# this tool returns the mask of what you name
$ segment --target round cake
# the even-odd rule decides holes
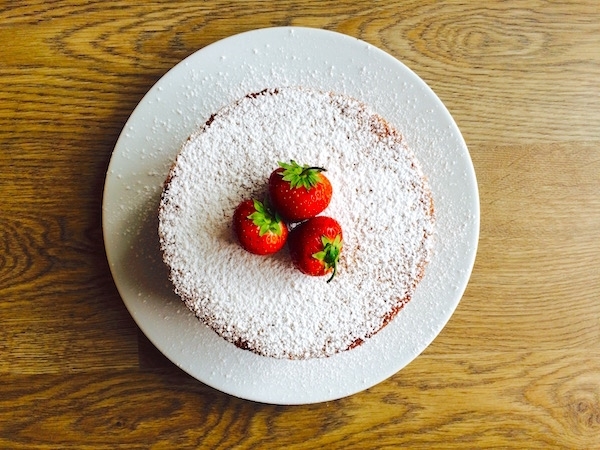
[[[346,95],[286,86],[250,94],[213,114],[183,145],[166,179],[159,209],[159,238],[164,261],[169,268],[174,290],[199,319],[223,338],[239,347],[267,357],[297,359],[327,357],[358,346],[386,326],[411,298],[422,277],[433,248],[434,212],[431,193],[419,163],[397,130],[363,103]],[[344,245],[335,279],[328,284],[326,278],[306,276],[293,267],[286,249],[273,256],[254,256],[240,247],[232,231],[231,220],[236,206],[246,198],[266,198],[267,180],[279,161],[290,160],[325,168],[333,186],[333,199],[323,214],[336,218],[344,230]]]

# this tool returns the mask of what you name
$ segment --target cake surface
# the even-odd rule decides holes
[[[240,347],[268,357],[298,359],[326,357],[359,345],[387,325],[410,299],[423,275],[433,247],[433,200],[418,161],[403,141],[401,134],[361,102],[343,95],[300,88],[277,88],[251,94],[215,113],[183,146],[166,180],[159,209],[159,236],[164,261],[168,266],[175,291],[198,318],[225,339]],[[325,167],[334,189],[332,201],[323,214],[333,216],[341,223],[344,233],[344,246],[336,278],[329,284],[322,278],[303,275],[293,267],[285,250],[273,256],[263,257],[249,254],[238,245],[231,228],[232,212],[242,200],[252,197],[260,199],[266,197],[268,177],[280,161],[291,161]]]

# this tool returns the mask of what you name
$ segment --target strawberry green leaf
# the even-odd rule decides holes
[[[284,169],[282,173],[283,180],[289,182],[292,188],[304,187],[305,189],[309,190],[319,183],[318,173],[322,172],[327,170],[319,167],[313,167],[306,165],[300,165],[293,160],[289,163],[279,162],[279,166]]]
[[[259,236],[262,236],[270,232],[275,234],[280,237],[282,233],[282,223],[279,214],[272,212],[267,203],[263,203],[257,200],[253,200],[255,212],[249,215],[247,219],[251,219],[255,225],[259,228]]]
[[[326,236],[322,236],[321,241],[323,245],[323,250],[320,251],[313,254],[312,257],[322,262],[324,266],[325,270],[333,269],[331,277],[326,281],[329,283],[333,279],[337,272],[337,266],[343,243],[342,242],[341,235],[338,234],[334,239],[331,239]]]

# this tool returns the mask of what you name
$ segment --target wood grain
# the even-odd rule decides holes
[[[600,217],[600,153],[596,145],[587,143],[571,144],[472,147],[473,158],[479,178],[481,202],[481,235],[474,273],[459,309],[446,331],[448,335],[457,331],[451,342],[453,347],[458,344],[464,351],[473,345],[461,337],[466,328],[480,349],[509,351],[524,349],[538,350],[594,348],[600,340],[600,305],[598,301],[600,290],[600,241],[596,238]],[[498,340],[498,329],[511,330]],[[447,352],[453,349],[438,346],[439,351]]]
[[[36,1],[0,3],[0,449],[101,448],[356,448],[534,448],[600,449],[600,149],[600,11],[596,1],[511,0],[502,2],[426,1],[355,2],[343,1],[155,1],[134,5],[126,1]],[[112,150],[126,119],[150,87],[175,64],[198,49],[233,34],[256,28],[287,25],[321,27],[361,38],[399,58],[427,82],[447,106],[464,134],[477,172],[481,201],[481,238],[472,278],[456,313],[434,343],[405,369],[369,390],[337,401],[292,407],[259,404],[234,398],[201,384],[172,365],[140,332],[118,296],[104,254],[101,223],[102,186]]]
[[[8,377],[10,389],[1,386],[0,414],[7,419],[4,439],[0,443],[14,449],[78,447],[83,441],[91,448],[166,448],[170,446],[202,448],[269,448],[287,446],[302,448],[396,448],[401,445],[411,448],[517,448],[519,443],[530,448],[584,448],[596,439],[599,419],[597,379],[589,375],[591,371],[600,372],[600,358],[577,351],[565,358],[563,354],[550,352],[496,353],[491,358],[471,359],[453,355],[436,358],[424,355],[389,381],[357,395],[325,404],[290,407],[258,404],[234,398],[207,387],[174,369],[146,371],[133,375],[131,371],[95,371],[66,375],[46,374]]]

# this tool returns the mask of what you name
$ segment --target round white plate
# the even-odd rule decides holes
[[[467,147],[452,117],[433,91],[413,72],[393,57],[365,42],[341,34],[317,29],[284,27],[257,30],[233,36],[206,47],[180,62],[153,86],[131,115],[115,147],[106,178],[103,202],[103,228],[107,256],[115,282],[124,302],[137,324],[158,349],[177,365],[197,379],[219,390],[245,399],[276,404],[305,404],[341,398],[366,389],[388,378],[409,363],[433,341],[452,315],[466,287],[474,263],[479,233],[479,201],[476,179]],[[412,300],[389,325],[358,348],[324,359],[296,361],[267,358],[240,349],[222,339],[198,321],[172,292],[167,270],[162,261],[157,236],[157,210],[164,180],[183,142],[218,109],[249,93],[272,87],[298,85],[346,94],[365,102],[402,132],[429,178],[436,208],[436,241],[433,258]]]

